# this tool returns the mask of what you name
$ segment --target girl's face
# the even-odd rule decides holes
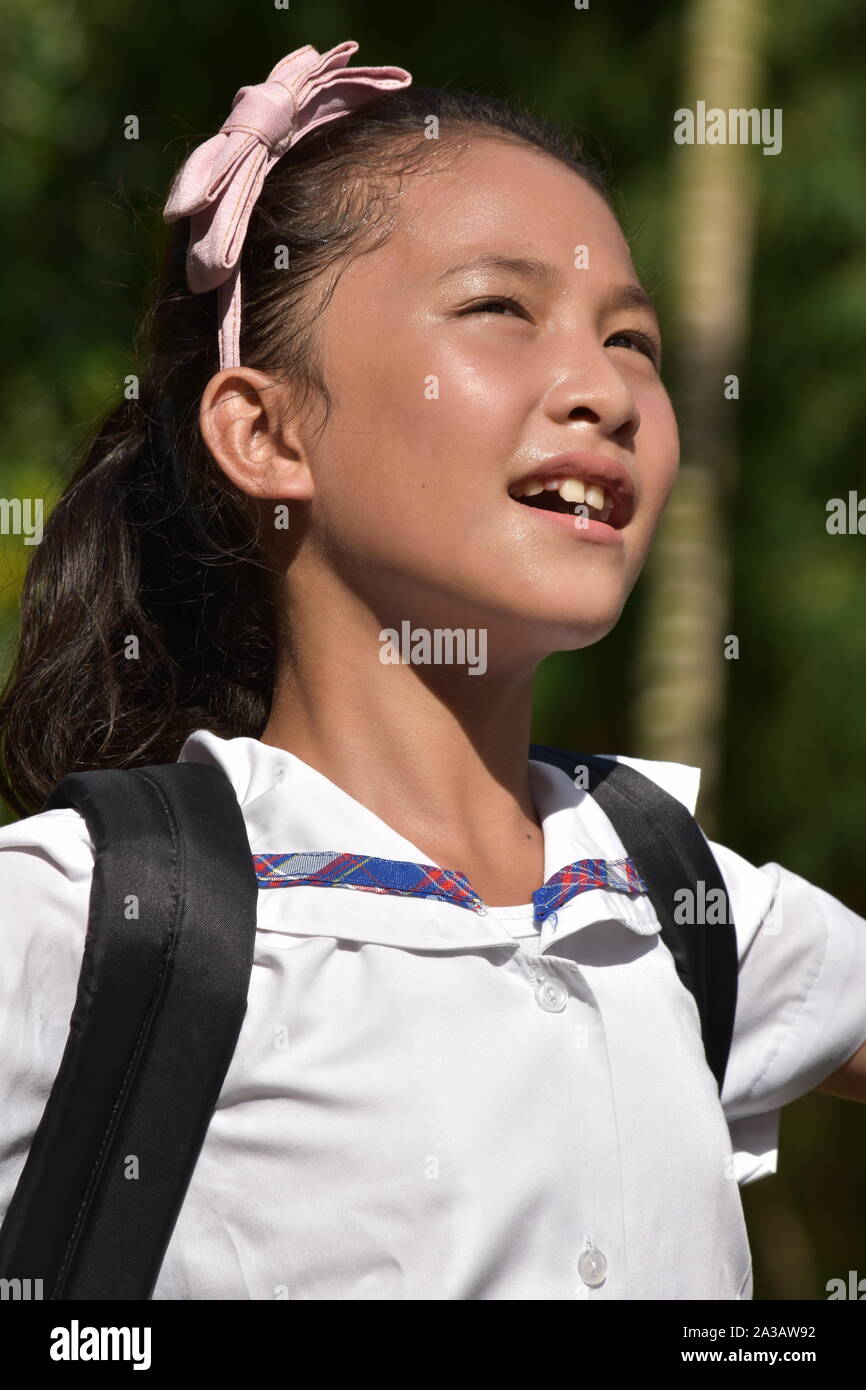
[[[672,407],[652,353],[659,329],[651,308],[643,306],[626,241],[607,205],[579,176],[541,152],[480,137],[449,161],[405,180],[395,231],[386,245],[348,264],[320,321],[323,371],[334,401],[328,424],[308,445],[314,487],[301,554],[324,556],[385,626],[414,625],[487,628],[490,666],[591,644],[612,629],[644,561],[678,465],[678,436]],[[617,505],[604,541],[584,520],[598,516],[569,488],[559,517],[514,499],[509,490],[541,472],[598,486],[598,469]],[[534,267],[495,265],[493,260],[537,262]],[[561,462],[569,453],[596,456]]]

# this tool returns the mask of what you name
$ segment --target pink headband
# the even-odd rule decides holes
[[[264,83],[241,88],[235,95],[230,114],[217,133],[193,150],[175,176],[163,214],[166,223],[188,216],[191,220],[186,269],[188,287],[195,294],[218,288],[220,367],[238,366],[241,307],[239,259],[252,208],[273,165],[308,132],[377,98],[380,93],[404,88],[412,82],[412,75],[398,66],[346,68],[359,44],[349,39],[321,55],[309,44],[288,54],[273,69]]]

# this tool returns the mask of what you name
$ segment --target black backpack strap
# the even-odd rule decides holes
[[[729,896],[719,866],[698,824],[684,804],[628,764],[531,743],[529,757],[554,764],[574,778],[577,766],[587,767],[588,791],[601,806],[647,885],[648,894],[659,919],[662,938],[672,956],[680,979],[694,996],[700,1016],[705,1054],[721,1092],[733,1034],[738,982],[738,949]],[[702,880],[706,894],[720,890],[724,920],[716,923],[684,923],[676,921],[677,894],[687,887],[697,895],[697,883]]]
[[[222,770],[208,764],[181,764],[69,774],[58,783],[45,808],[74,807],[84,814],[96,849],[88,928],[76,1000],[63,1058],[0,1234],[0,1275],[9,1278],[42,1278],[45,1297],[56,1299],[149,1299],[156,1281],[240,1032],[245,1010],[255,937],[257,886],[244,820],[233,789]]]

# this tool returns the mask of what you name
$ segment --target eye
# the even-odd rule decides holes
[[[510,297],[491,297],[472,305],[462,311],[462,315],[484,312],[492,312],[498,308],[509,308],[515,310],[521,315],[526,316],[526,311],[523,305],[515,299]]]
[[[613,334],[607,341],[608,343],[617,338],[625,339],[637,345],[639,350],[651,359],[657,368],[661,358],[661,349],[659,341],[651,335],[639,330],[629,330]]]

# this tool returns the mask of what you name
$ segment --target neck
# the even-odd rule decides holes
[[[453,856],[460,849],[463,859],[500,860],[516,837],[525,839],[539,824],[531,796],[527,763],[532,707],[532,667],[527,662],[519,675],[491,668],[474,676],[466,664],[427,664],[410,658],[425,654],[419,633],[434,633],[415,618],[407,629],[398,618],[389,623],[399,640],[392,649],[379,636],[387,624],[360,605],[339,604],[339,618],[320,595],[312,613],[294,603],[269,719],[260,741],[291,752],[316,769],[438,862],[454,867]],[[380,651],[405,658],[396,662],[382,662]],[[324,628],[321,613],[333,614]]]

